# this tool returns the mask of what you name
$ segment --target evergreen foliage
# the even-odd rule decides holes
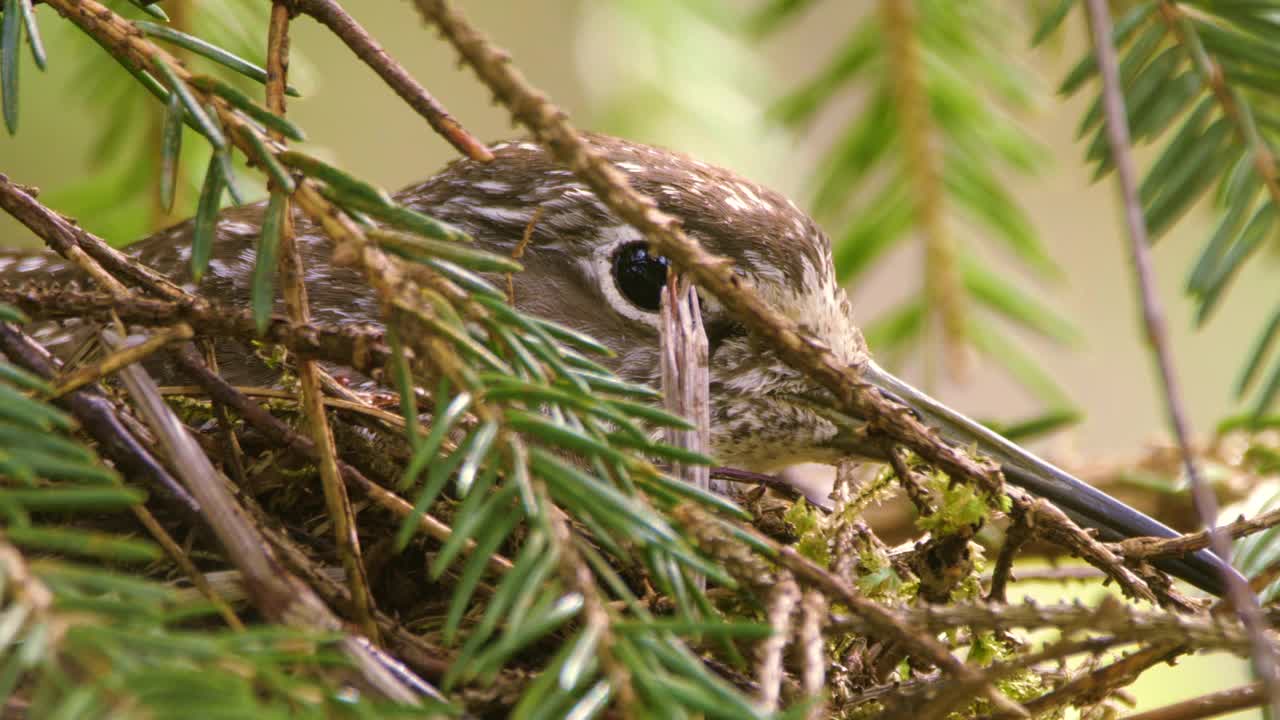
[[[167,213],[194,211],[193,274],[206,271],[216,213],[255,186],[269,189],[250,306],[239,329],[200,328],[200,333],[255,337],[270,362],[320,359],[376,373],[399,392],[399,413],[351,401],[329,413],[341,456],[329,453],[301,420],[310,391],[290,370],[257,416],[209,382],[170,401],[175,413],[157,419],[155,388],[93,376],[91,387],[144,443],[137,453],[166,463],[185,491],[126,474],[99,435],[64,409],[75,392],[13,360],[0,368],[0,700],[35,717],[380,717],[493,713],[518,717],[801,717],[810,712],[987,715],[1020,702],[1048,714],[1071,702],[1109,710],[1110,693],[1057,682],[1092,678],[1093,665],[1049,669],[1050,660],[1138,643],[1142,651],[1203,648],[1248,652],[1248,638],[1230,621],[1172,612],[1185,597],[1152,583],[1166,609],[1005,607],[982,599],[983,569],[1007,573],[1010,558],[986,563],[976,533],[1012,503],[895,449],[893,467],[845,495],[832,515],[753,491],[722,497],[679,482],[666,466],[715,461],[653,438],[690,423],[655,407],[656,391],[621,381],[597,361],[609,351],[591,338],[512,308],[504,291],[480,275],[520,272],[518,260],[474,250],[460,231],[397,203],[381,188],[283,144],[304,131],[260,102],[270,4],[203,4],[176,29],[154,2],[111,3],[112,11],[64,20],[26,0],[4,0],[0,39],[3,116],[11,133],[19,129],[19,69],[45,64],[40,31],[75,25],[101,45],[82,52],[93,102],[110,108],[95,154],[110,168],[61,200],[118,238]],[[1028,436],[1073,418],[1062,392],[993,320],[1070,344],[1076,329],[957,241],[958,218],[983,231],[1037,279],[1057,278],[1055,263],[1000,177],[1039,169],[1043,152],[1009,116],[1029,101],[1031,81],[1002,58],[1017,49],[1005,3],[921,0],[907,16],[890,8],[856,26],[831,64],[776,105],[779,120],[804,127],[851,86],[868,94],[868,110],[848,125],[815,182],[814,208],[834,222],[840,278],[855,279],[914,231],[924,236],[928,261],[921,292],[868,331],[878,352],[901,355],[931,332],[951,351],[972,345],[1040,393],[1051,412],[1007,433]],[[1142,188],[1148,223],[1163,232],[1212,187],[1220,222],[1187,284],[1207,319],[1241,266],[1274,238],[1276,172],[1271,146],[1277,3],[1133,3],[1116,28],[1135,140],[1165,143]],[[291,204],[321,222],[345,258],[362,268],[384,302],[385,333],[372,338],[316,327],[309,336],[272,315]],[[231,492],[271,558],[351,625],[273,613],[207,506],[193,513],[184,493],[200,482],[226,490]],[[860,511],[895,487],[905,487],[930,538],[903,553],[892,552],[859,521]],[[1255,392],[1254,411],[1223,431],[1261,430],[1280,386],[1280,358],[1266,363],[1280,325],[1280,309],[1250,355],[1240,390]],[[198,300],[135,275],[107,307],[124,315],[144,305],[175,327]],[[332,530],[340,520],[315,486],[333,469],[352,498],[341,510],[357,521],[350,548]],[[765,2],[743,32],[770,33],[813,2],[809,0]],[[1248,454],[1228,472],[1276,472],[1275,438],[1247,433]],[[174,451],[169,433],[198,435],[223,472],[203,474]],[[1100,175],[1110,168],[1097,109],[1080,126]],[[1037,4],[1036,42],[1051,36],[1075,3]],[[1030,651],[1007,634],[1010,627],[1060,629],[1062,637]],[[16,308],[0,304],[6,343],[34,327]],[[1277,562],[1258,537],[1247,548],[1248,570],[1264,573]],[[1061,87],[1080,93],[1096,71],[1086,57]],[[378,644],[385,682],[365,664],[366,638]],[[1134,562],[1140,584],[1155,571]],[[60,12],[87,3],[53,0]],[[92,303],[71,289],[58,298]]]

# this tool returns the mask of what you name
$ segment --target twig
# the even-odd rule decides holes
[[[1088,0],[1087,6],[1102,85],[1102,99],[1108,139],[1125,207],[1131,253],[1148,344],[1159,372],[1169,421],[1181,450],[1195,505],[1207,532],[1211,549],[1229,567],[1231,554],[1228,538],[1215,530],[1218,509],[1216,499],[1200,473],[1191,449],[1189,424],[1186,418],[1169,349],[1164,314],[1156,293],[1144,215],[1138,196],[1125,107],[1113,45],[1110,12],[1105,0]],[[1261,612],[1256,599],[1241,576],[1228,570],[1223,573],[1227,594],[1243,624],[1255,638],[1255,650],[1252,659],[1256,671],[1268,687],[1273,715],[1280,714],[1280,679],[1272,647],[1265,640]]]
[[[250,487],[250,480],[244,464],[244,454],[229,413],[224,403],[213,400],[212,405],[223,443],[223,451],[225,455],[224,468],[229,468],[232,481],[251,495],[254,489]],[[210,368],[217,374],[218,370],[216,354],[213,342],[206,340],[199,344]],[[164,394],[163,386],[160,391]]]
[[[331,408],[369,417],[399,430],[405,428],[405,420],[401,414],[381,410],[365,402],[325,396],[323,400],[325,407]],[[254,386],[235,386],[236,390],[249,397],[257,397],[283,400],[301,404],[300,399],[296,393],[278,388]],[[161,394],[167,396],[204,396],[208,394],[203,387],[196,385],[167,385],[159,387]],[[453,444],[447,440],[441,445],[446,449],[452,449]],[[210,365],[210,369],[216,372],[216,368]]]
[[[282,318],[273,318],[262,335],[258,336],[251,311],[211,302],[176,302],[135,296],[121,299],[99,292],[89,292],[72,289],[21,286],[16,288],[0,287],[0,300],[19,308],[36,320],[76,319],[110,321],[113,312],[126,324],[155,325],[171,325],[181,322],[189,324],[197,337],[228,337],[248,341],[254,339],[280,345],[299,357],[320,359],[342,364],[367,375],[382,371],[389,355],[382,330],[374,326],[339,326],[313,321],[305,325],[298,325]]]
[[[992,682],[1000,681],[1014,674],[1050,661],[1063,661],[1071,656],[1087,653],[1095,656],[1111,648],[1116,644],[1113,638],[1106,636],[1091,636],[1091,637],[1063,639],[1050,643],[1038,650],[1017,655],[1005,661],[993,663],[984,668],[984,674]],[[964,687],[958,687],[954,680],[939,677],[933,684],[922,689],[913,689],[896,700],[905,707],[911,707],[909,701],[913,700],[912,695],[922,695],[926,703],[923,710],[913,710],[913,714],[928,712],[933,715],[939,714],[933,707],[944,704],[948,707],[963,706],[966,701],[972,701],[971,693],[967,698]],[[1043,681],[1048,681],[1053,671],[1042,671],[1038,673]]]
[[[219,399],[272,441],[314,461],[319,457],[314,443],[249,399],[205,366],[193,348],[178,348],[174,355],[183,369],[213,397]],[[337,466],[343,479],[356,486],[381,506],[400,518],[416,515],[419,528],[426,534],[442,542],[447,541],[453,530],[427,513],[415,513],[412,505],[368,479],[355,468],[339,460]],[[511,560],[496,554],[488,559],[490,569],[500,573],[512,569]],[[470,539],[464,546],[469,553],[476,545]]]
[[[1178,555],[1203,549],[1212,546],[1212,534],[1235,540],[1280,525],[1280,507],[1248,519],[1243,518],[1229,524],[1218,527],[1211,532],[1207,529],[1173,538],[1166,539],[1148,538],[1132,538],[1117,543],[1121,552],[1128,558],[1149,558],[1170,555]]]
[[[785,572],[780,575],[771,592],[767,605],[767,619],[773,633],[761,642],[758,650],[760,657],[757,673],[759,692],[757,704],[766,714],[776,712],[785,673],[783,665],[784,651],[791,638],[795,611],[801,600],[801,592],[791,574]]]
[[[1250,684],[1206,694],[1201,696],[1148,711],[1125,716],[1122,720],[1197,720],[1260,706],[1268,702],[1268,697],[1264,684],[1259,681]]]
[[[796,487],[777,475],[749,471],[731,467],[715,467],[710,470],[711,478],[715,480],[725,480],[731,482],[764,486],[791,500],[797,500],[803,497],[803,493]]]
[[[1012,574],[1012,567],[1019,549],[1033,536],[1032,522],[1035,514],[1015,511],[1011,525],[1006,533],[1003,545],[1001,546],[991,578],[987,601],[1002,604],[1006,602],[1006,589]]]
[[[21,222],[33,228],[39,227],[44,231],[37,233],[56,251],[81,269],[107,292],[115,297],[126,297],[130,294],[125,286],[109,273],[97,262],[86,254],[74,240],[75,228],[61,216],[48,217],[42,213],[43,207],[34,198],[34,194],[10,182],[7,176],[0,172],[0,206]]]
[[[191,339],[194,333],[191,327],[184,323],[180,323],[139,343],[127,346],[118,352],[112,353],[90,364],[77,368],[70,373],[57,379],[57,383],[51,397],[59,397],[99,380],[129,365],[143,360],[169,344],[178,341]]]
[[[1077,525],[1060,509],[1048,501],[1038,498],[1029,498],[1019,489],[1009,488],[1009,495],[1023,500],[1015,506],[1015,512],[1025,513],[1033,517],[1028,521],[1036,530],[1038,536],[1069,548],[1090,564],[1106,573],[1109,578],[1115,581],[1124,592],[1132,597],[1153,602],[1157,601],[1156,590],[1133,570],[1123,564],[1122,559],[1091,535]],[[1185,599],[1165,589],[1163,599],[1184,607],[1190,605]]]
[[[304,358],[298,361],[296,369],[304,418],[318,456],[316,460],[336,546],[351,589],[355,619],[367,637],[377,643],[378,629],[372,618],[374,603],[363,558],[354,511],[338,468],[334,439],[324,408],[324,399],[316,361]],[[307,325],[311,319],[303,262],[296,242],[290,202],[286,197],[283,202],[279,232],[279,267],[285,304],[289,317],[296,325]],[[289,47],[289,8],[283,1],[277,0],[273,5],[269,24],[267,97],[268,109],[280,117],[284,117]],[[283,134],[273,133],[275,142],[284,144]],[[283,193],[283,189],[274,186],[274,180],[270,188],[273,193]]]
[[[1269,564],[1250,578],[1250,591],[1260,594],[1269,586],[1280,577],[1280,558]]]
[[[198,503],[154,456],[122,423],[111,400],[94,385],[75,391],[55,400],[55,404],[67,410],[79,421],[86,432],[100,444],[102,452],[129,476],[142,478],[166,496],[177,500],[183,509],[195,513],[200,512]],[[45,379],[56,377],[58,365],[45,349],[11,323],[0,323],[0,350],[14,364]]]
[[[869,626],[871,632],[901,643],[911,652],[932,663],[978,692],[983,692],[995,705],[1014,715],[1022,715],[1021,708],[988,682],[978,670],[960,661],[936,638],[905,622],[897,610],[882,606],[859,592],[849,582],[810,560],[791,547],[781,545],[768,538],[752,533],[754,545],[768,548],[768,556],[779,566],[791,572],[798,582],[820,590],[834,602],[842,603]],[[744,552],[741,541],[723,536],[719,525],[700,508],[685,503],[672,511],[675,518],[694,533],[700,546],[712,556],[718,558],[752,585],[773,587],[774,575],[757,555]],[[742,533],[752,532],[743,528]]]
[[[1035,630],[1051,628],[1064,633],[1081,632],[1108,633],[1115,643],[1168,641],[1184,644],[1200,649],[1219,649],[1242,655],[1250,653],[1251,640],[1248,632],[1239,624],[1220,621],[1204,614],[1192,615],[1167,611],[1141,611],[1111,598],[1096,607],[1073,604],[1042,605],[1023,603],[1003,606],[973,603],[950,605],[928,605],[899,611],[901,621],[928,633],[940,633],[967,626],[975,631],[1016,628]],[[853,615],[832,615],[830,625],[835,631],[864,633],[873,631],[872,625],[864,618]]]
[[[1107,579],[1107,575],[1096,568],[1090,567],[1069,566],[1067,567],[1030,568],[1023,568],[1011,573],[1010,582],[1082,582]],[[988,576],[985,581],[989,583],[993,581],[994,577]]]
[[[173,300],[191,299],[190,295],[161,275],[133,261],[101,239],[89,233],[38,202],[33,195],[0,172],[0,206],[21,222],[62,256],[71,260],[102,284],[111,295],[128,297],[129,292],[123,292],[116,278],[125,277],[158,297]]]
[[[362,60],[411,107],[427,120],[430,126],[462,154],[474,160],[488,162],[494,159],[491,151],[461,126],[442,105],[362,27],[335,0],[288,0],[298,11],[313,18],[328,28],[358,57]]]
[[[1132,683],[1140,675],[1152,666],[1169,661],[1188,650],[1185,646],[1174,644],[1163,644],[1143,649],[1075,679],[1063,686],[1026,703],[1026,708],[1035,717],[1040,717],[1052,710],[1068,704],[1079,705],[1092,701],[1099,701],[1120,688]],[[1005,714],[993,714],[993,717],[1005,717]]]
[[[255,605],[267,618],[286,625],[329,632],[342,630],[342,623],[315,593],[279,563],[255,525],[231,494],[210,461],[183,425],[163,401],[152,379],[136,364],[123,370],[121,375],[133,399],[188,488],[201,504],[202,513],[230,560],[242,573]],[[418,698],[409,687],[388,672],[377,653],[353,636],[345,635],[340,643],[365,685],[387,698],[403,704],[416,704]]]
[[[203,573],[198,570],[188,555],[174,540],[149,510],[143,505],[139,504],[131,508],[135,516],[147,531],[157,542],[176,565],[194,585],[198,593],[214,607],[233,630],[244,631],[245,627],[228,603],[214,588]]]
[[[810,720],[825,717],[824,689],[827,668],[830,663],[822,633],[827,614],[828,602],[825,596],[815,591],[805,591],[801,604],[801,618],[797,641],[802,660],[801,685],[810,705],[807,716]]]

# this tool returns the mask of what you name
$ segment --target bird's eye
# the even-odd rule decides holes
[[[664,257],[650,253],[645,243],[631,243],[621,248],[614,257],[613,266],[613,276],[618,291],[631,302],[640,308],[649,311],[657,311],[660,307],[661,293],[667,278],[668,260]]]

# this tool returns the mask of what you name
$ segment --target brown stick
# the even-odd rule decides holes
[[[1147,558],[1188,553],[1210,547],[1212,540],[1211,534],[1207,529],[1178,537],[1166,539],[1146,538],[1132,538],[1118,543],[1121,552],[1126,556],[1132,558]],[[1229,524],[1218,527],[1214,532],[1230,539],[1238,539],[1280,525],[1280,507],[1248,519],[1243,518]]]
[[[176,350],[174,356],[186,372],[213,397],[225,404],[272,441],[291,450],[312,461],[318,460],[318,452],[314,443],[252,401],[206,367],[195,350],[189,346]],[[368,479],[355,468],[338,460],[338,468],[344,481],[354,485],[385,509],[402,518],[414,513],[412,505]],[[418,515],[419,530],[443,543],[452,535],[452,529],[426,513]],[[490,569],[500,573],[510,570],[513,564],[507,558],[495,554],[489,558]],[[465,547],[469,553],[474,547],[474,541],[468,541]]]
[[[1132,683],[1140,675],[1152,666],[1171,660],[1189,650],[1184,646],[1173,644],[1161,644],[1143,649],[1077,678],[1055,690],[1026,703],[1026,707],[1033,717],[1038,717],[1056,708],[1094,698],[1102,698],[1120,688]],[[991,717],[1003,717],[996,714]]]
[[[230,560],[242,574],[254,604],[268,619],[288,626],[330,632],[341,632],[343,623],[310,588],[281,564],[248,514],[229,490],[229,486],[182,423],[164,402],[153,380],[136,364],[122,370],[121,377],[140,413],[145,419],[188,489],[200,502],[202,514]],[[412,705],[418,702],[414,690],[389,672],[380,655],[362,638],[344,634],[338,643],[352,662],[361,685],[395,702]]]
[[[300,12],[313,18],[328,28],[358,57],[362,60],[411,107],[427,120],[431,127],[462,154],[474,160],[488,162],[494,159],[491,151],[464,128],[458,122],[440,103],[353,18],[335,0],[290,0],[290,4]]]
[[[1125,716],[1122,720],[1198,720],[1263,705],[1269,700],[1263,683],[1259,681],[1250,684],[1211,693],[1148,711]]]
[[[173,302],[142,297],[117,298],[103,293],[64,289],[21,286],[16,288],[0,287],[0,301],[13,305],[35,320],[79,319],[110,321],[114,312],[125,324],[158,325],[189,324],[197,337],[230,337],[247,341],[255,339],[281,345],[299,357],[320,359],[340,363],[366,375],[381,371],[389,356],[381,330],[373,326],[336,326],[315,322],[301,326],[279,317],[273,318],[262,336],[258,335],[251,311],[203,301],[193,303]]]
[[[1191,448],[1190,432],[1169,347],[1164,313],[1156,291],[1144,214],[1138,193],[1124,97],[1112,40],[1110,10],[1105,0],[1089,0],[1086,4],[1102,83],[1102,101],[1108,140],[1124,203],[1131,255],[1148,345],[1159,373],[1169,421],[1181,451],[1195,506],[1205,527],[1211,549],[1226,565],[1230,566],[1231,550],[1227,537],[1216,531],[1217,501],[1201,474]],[[1256,640],[1252,660],[1255,670],[1267,685],[1271,699],[1273,715],[1280,713],[1280,679],[1276,674],[1277,660],[1265,638],[1261,612],[1257,599],[1241,576],[1228,570],[1223,573],[1226,594],[1243,623]]]
[[[117,352],[111,353],[94,362],[80,367],[65,376],[59,378],[51,396],[56,398],[83,387],[134,363],[141,361],[172,342],[191,339],[194,335],[192,328],[183,322],[148,338],[140,343],[128,346]]]
[[[296,367],[301,396],[301,406],[310,436],[318,456],[316,460],[336,546],[351,590],[353,614],[365,635],[374,642],[378,643],[378,628],[373,619],[374,604],[360,543],[354,511],[338,468],[334,439],[324,407],[324,398],[319,375],[320,369],[315,360],[302,358]],[[297,245],[289,199],[281,200],[279,235],[279,267],[285,304],[290,319],[297,325],[307,325],[311,319],[303,261]],[[283,119],[285,112],[285,93],[289,55],[289,9],[285,2],[278,0],[273,4],[269,22],[266,95],[268,109]],[[282,133],[272,131],[273,140],[283,145],[286,141]],[[284,192],[272,182],[269,189],[276,194]]]
[[[110,458],[124,474],[142,479],[165,496],[177,500],[184,510],[199,513],[199,505],[156,457],[122,423],[111,400],[94,385],[69,393],[53,402],[71,413],[81,424],[85,431],[100,444],[102,454]],[[45,379],[52,379],[58,371],[58,365],[45,349],[11,323],[0,323],[0,351],[14,364]]]
[[[159,274],[130,260],[127,256],[111,247],[104,241],[39,203],[32,192],[13,182],[0,172],[0,206],[21,222],[62,256],[76,263],[113,295],[129,295],[116,278],[125,277],[156,295],[170,300],[191,299],[190,295]]]

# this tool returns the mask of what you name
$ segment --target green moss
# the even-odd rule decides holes
[[[793,527],[798,538],[796,549],[805,557],[825,567],[829,566],[830,556],[828,540],[823,527],[823,516],[821,511],[809,504],[805,499],[801,498],[784,514],[784,519]]]
[[[942,473],[933,473],[929,480],[929,487],[933,494],[941,499],[936,512],[928,517],[920,517],[917,521],[918,527],[936,535],[946,535],[965,531],[984,522],[991,509],[986,497],[971,485],[951,482],[949,477]]]

